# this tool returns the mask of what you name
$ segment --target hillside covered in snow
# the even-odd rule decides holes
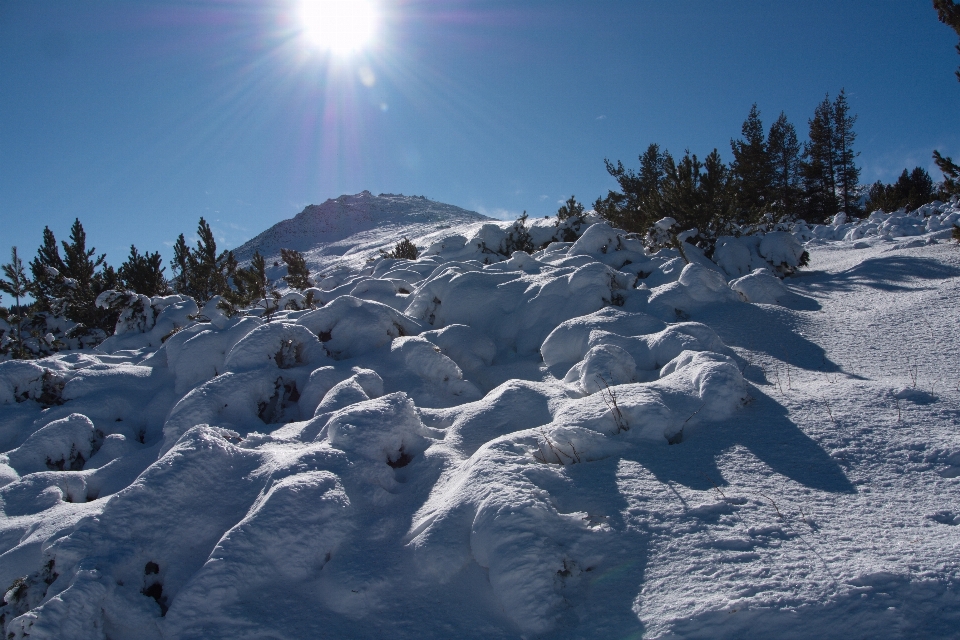
[[[247,262],[257,250],[272,263],[280,258],[280,248],[291,249],[304,253],[309,265],[317,270],[334,268],[342,264],[357,268],[363,266],[368,258],[377,256],[380,249],[389,250],[404,236],[415,238],[420,242],[454,226],[467,226],[492,221],[488,217],[450,205],[429,200],[424,197],[389,194],[372,195],[368,190],[355,195],[345,195],[318,205],[310,205],[294,217],[276,224],[234,250],[235,257],[241,262]]]
[[[960,627],[960,251],[949,239],[960,205],[936,203],[920,210],[719,240],[711,260],[694,246],[649,252],[640,240],[590,216],[573,231],[546,220],[530,221],[531,252],[511,251],[514,228],[447,205],[364,193],[309,208],[236,250],[238,259],[296,248],[326,277],[317,282],[315,308],[229,315],[183,296],[159,297],[130,307],[103,345],[36,360],[0,362],[0,621],[11,638],[797,638],[952,638]],[[406,235],[421,249],[418,260],[370,259]]]

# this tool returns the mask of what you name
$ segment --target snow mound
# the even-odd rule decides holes
[[[586,214],[581,220],[500,223],[420,198],[363,193],[309,208],[237,251],[242,260],[258,249],[271,263],[279,247],[305,250],[316,279],[309,310],[303,292],[287,292],[279,310],[222,311],[217,302],[106,292],[98,303],[120,314],[114,334],[100,346],[0,365],[0,624],[12,638],[463,637],[784,637],[843,633],[887,637],[955,637],[960,608],[950,551],[957,547],[960,463],[955,384],[960,375],[954,339],[960,263],[955,247],[936,242],[959,213],[956,202],[850,221],[721,238],[711,258],[691,243],[651,253],[638,238]],[[377,253],[406,235],[423,251],[417,260],[386,259]],[[809,256],[818,271],[795,273]],[[792,304],[805,293],[818,305]]]
[[[98,433],[91,420],[82,414],[75,413],[63,418],[51,422],[29,436],[23,444],[7,454],[10,466],[22,476],[37,472],[56,469],[61,470],[79,471],[99,448],[104,434]]]
[[[780,279],[774,276],[764,269],[757,269],[750,273],[734,280],[729,283],[730,288],[737,292],[744,301],[759,304],[777,304],[784,298],[789,295],[789,291]]]
[[[418,323],[384,304],[360,299],[345,295],[337,298],[327,305],[300,317],[296,323],[303,326],[317,336],[330,356],[337,360],[348,359],[390,343],[394,338],[418,334],[422,329]]]

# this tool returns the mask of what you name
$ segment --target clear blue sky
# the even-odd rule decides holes
[[[0,0],[0,256],[5,262],[11,244],[32,257],[46,224],[63,240],[75,216],[83,221],[90,242],[118,266],[133,242],[142,250],[161,250],[167,258],[177,233],[193,234],[200,215],[210,220],[222,247],[233,247],[311,203],[362,190],[420,195],[501,217],[554,214],[559,201],[573,193],[588,204],[615,185],[602,167],[605,156],[634,167],[642,150],[653,141],[679,155],[686,147],[702,156],[716,146],[725,160],[753,101],[767,126],[783,109],[803,137],[817,102],[845,87],[855,114],[863,182],[892,181],[904,167],[924,166],[939,180],[930,159],[932,149],[960,156],[956,35],[937,19],[929,0],[716,1],[712,0],[381,0],[377,32],[368,48],[348,58],[334,58],[304,38],[296,0],[112,0]]]

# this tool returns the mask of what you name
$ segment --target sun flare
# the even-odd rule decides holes
[[[369,44],[376,31],[378,17],[375,5],[371,0],[300,0],[300,18],[304,32],[310,42],[318,47],[339,55],[347,55],[357,52]]]

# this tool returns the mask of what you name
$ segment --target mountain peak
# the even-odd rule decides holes
[[[411,196],[382,193],[375,197],[368,189],[353,195],[345,194],[317,205],[308,205],[294,217],[280,222],[234,250],[235,257],[242,262],[250,259],[256,250],[266,258],[278,257],[280,248],[294,249],[310,256],[312,262],[330,262],[321,258],[342,258],[347,250],[340,247],[355,246],[375,254],[377,249],[391,247],[403,236],[420,237],[453,225],[485,222],[491,219],[478,213],[428,199],[424,196]]]

